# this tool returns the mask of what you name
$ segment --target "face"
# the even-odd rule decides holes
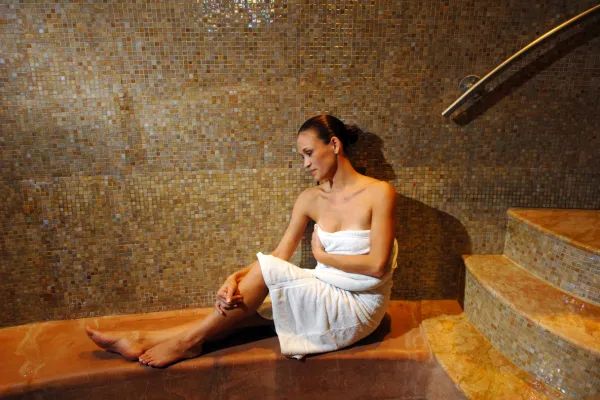
[[[297,146],[298,152],[303,158],[304,162],[304,166],[311,174],[316,181],[320,181],[330,179],[335,173],[337,163],[336,160],[334,140],[327,144],[322,141],[312,129],[298,134],[297,139]]]

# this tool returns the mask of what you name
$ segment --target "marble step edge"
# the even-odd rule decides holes
[[[568,245],[596,255],[600,255],[600,247],[596,247],[576,239],[557,232],[531,220],[520,214],[525,211],[570,211],[575,212],[579,211],[586,212],[595,212],[600,213],[598,210],[581,210],[537,209],[509,208],[506,215],[518,222],[526,225],[544,234],[563,242]]]
[[[595,236],[600,233],[600,229],[595,228],[596,221],[600,223],[600,211],[596,212],[592,210],[568,210],[520,209],[510,211],[506,231],[506,237],[503,254],[514,262],[550,284],[583,300],[600,306],[600,256],[589,251],[573,245],[557,236],[542,231],[518,218],[512,218],[510,214],[537,220],[548,225],[555,223],[558,231],[571,231],[573,236],[586,237],[589,243],[594,245],[597,240]],[[584,227],[577,228],[577,224]]]
[[[515,400],[568,399],[564,395],[544,383],[537,380],[531,375],[517,366],[495,348],[491,344],[468,319],[463,312],[459,314],[446,314],[423,320],[422,325],[429,345],[434,358],[454,383],[468,399],[488,400],[505,399]]]
[[[479,283],[483,287],[502,303],[525,320],[541,328],[573,346],[586,352],[595,357],[600,357],[600,308],[594,304],[580,299],[551,285],[522,267],[503,255],[462,255],[467,269]]]

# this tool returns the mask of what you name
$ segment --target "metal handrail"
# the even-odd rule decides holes
[[[447,109],[442,112],[442,116],[446,117],[450,115],[470,97],[473,93],[477,92],[478,88],[482,88],[485,84],[511,65],[527,52],[538,46],[557,33],[575,23],[579,23],[590,17],[595,13],[600,11],[600,5],[597,5],[573,18],[548,32],[523,48],[518,52],[497,67],[481,79],[478,80],[451,105]]]

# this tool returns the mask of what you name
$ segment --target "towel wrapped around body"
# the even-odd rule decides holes
[[[265,282],[269,290],[269,297],[257,311],[261,316],[273,320],[280,344],[282,354],[291,357],[300,358],[307,354],[319,353],[336,350],[348,346],[369,335],[378,327],[384,315],[389,301],[392,284],[392,274],[397,265],[398,243],[394,240],[393,250],[384,276],[380,279],[365,275],[349,273],[324,264],[318,263],[315,269],[303,269],[276,257],[261,253],[257,254]],[[333,254],[354,255],[367,254],[370,250],[370,230],[348,230],[331,233],[322,230],[316,225],[314,226],[326,252]]]

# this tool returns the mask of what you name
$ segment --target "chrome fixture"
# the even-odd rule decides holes
[[[600,5],[597,5],[573,18],[548,32],[523,48],[518,52],[497,67],[481,79],[474,75],[470,75],[462,79],[459,86],[462,94],[455,102],[442,112],[442,116],[447,117],[449,116],[470,97],[477,93],[481,93],[484,89],[484,85],[495,77],[511,65],[526,53],[544,42],[551,37],[572,25],[580,23],[600,11]]]

